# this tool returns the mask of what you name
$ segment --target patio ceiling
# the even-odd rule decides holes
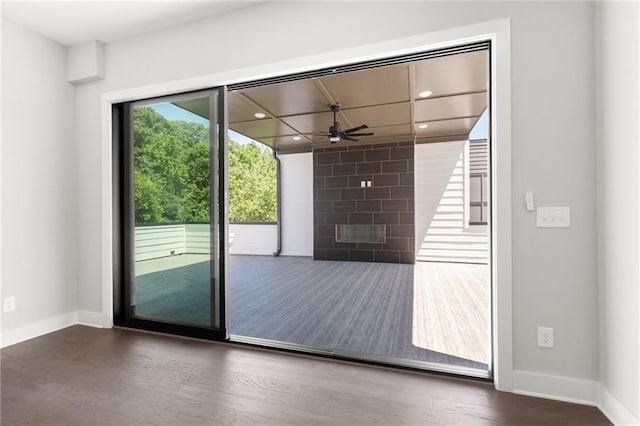
[[[360,142],[339,141],[340,144],[371,143],[387,143],[391,139],[424,142],[466,138],[486,107],[488,83],[488,52],[484,50],[434,58],[402,64],[359,71],[231,91],[228,96],[229,128],[245,136],[275,148],[281,153],[308,152],[314,147],[329,146],[326,134],[334,121],[330,106],[337,103],[341,106],[337,119],[344,130],[366,123],[374,136],[360,137]],[[432,93],[426,97],[419,96],[424,90]],[[255,113],[264,113],[264,118],[256,118]],[[193,107],[178,104],[193,111]]]

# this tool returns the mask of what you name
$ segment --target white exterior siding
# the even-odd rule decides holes
[[[432,221],[438,218],[435,214],[446,215],[450,218],[457,218],[459,227],[463,227],[464,213],[463,197],[464,193],[463,158],[465,140],[450,142],[419,144],[415,145],[415,193],[416,255],[420,254],[420,249]],[[438,210],[440,203],[442,207]],[[447,197],[443,201],[443,196]]]
[[[464,178],[469,169],[465,164],[465,153],[467,141],[454,141],[437,143],[417,144],[415,150],[415,212],[416,234],[416,261],[438,261],[468,263],[488,263],[488,249],[486,227],[467,227],[468,189],[464,186],[470,181]]]
[[[281,243],[282,249],[281,255],[298,256],[313,256],[313,158],[312,153],[300,153],[283,155],[279,157],[281,162],[281,179],[282,239]]]

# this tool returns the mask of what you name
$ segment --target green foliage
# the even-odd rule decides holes
[[[156,223],[162,221],[162,207],[160,203],[159,190],[154,181],[145,175],[136,170],[134,174],[135,183],[134,188],[134,194],[136,213],[136,223]]]
[[[241,145],[230,139],[229,144],[229,221],[234,222],[276,222],[276,201],[277,197],[276,176],[276,164],[269,149],[262,148],[253,142],[245,145]]]
[[[210,222],[210,191],[209,136],[208,128],[198,123],[168,120],[150,107],[134,108],[134,195],[136,224],[183,222]],[[243,145],[229,140],[229,178],[230,222],[271,222],[276,220],[276,167],[270,151],[254,143]]]

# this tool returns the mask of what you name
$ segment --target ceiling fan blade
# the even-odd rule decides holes
[[[363,125],[349,129],[344,131],[344,133],[351,133],[356,132],[360,130],[368,128],[369,127],[365,124],[363,124]]]
[[[358,139],[354,138],[349,135],[344,135],[340,138],[351,141],[358,141]]]
[[[372,132],[368,132],[370,133],[354,133],[346,134],[349,136],[372,136],[376,135]]]

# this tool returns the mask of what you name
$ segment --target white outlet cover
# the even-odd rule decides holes
[[[15,297],[8,297],[3,299],[3,312],[10,312],[15,310]]]
[[[553,328],[549,327],[538,327],[538,346],[542,348],[553,348],[554,346]]]

